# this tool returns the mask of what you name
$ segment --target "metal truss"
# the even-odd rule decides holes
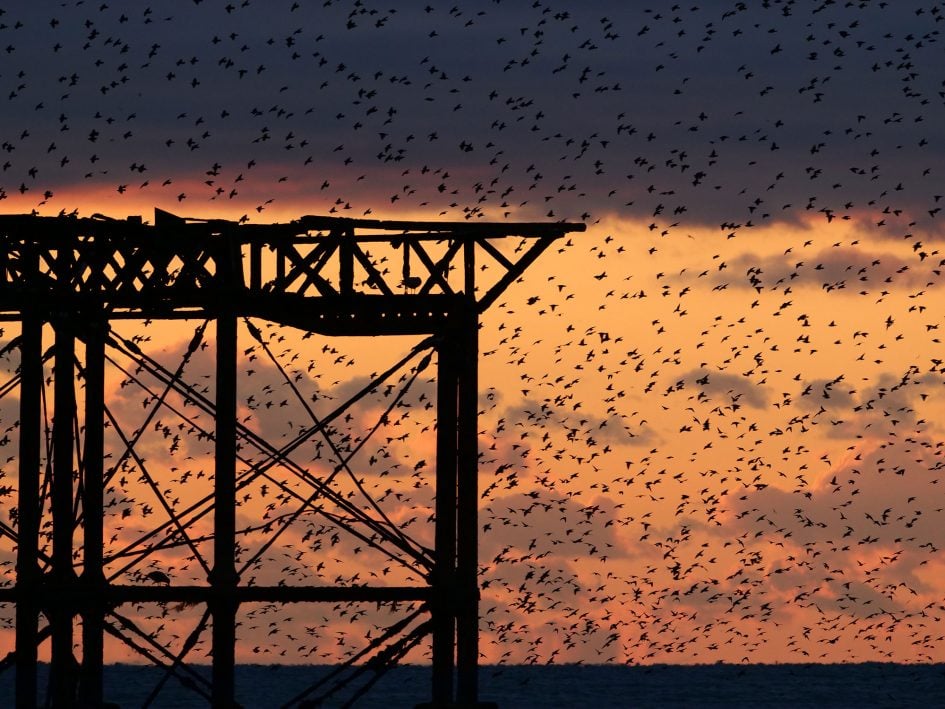
[[[427,641],[432,655],[431,706],[476,705],[478,698],[477,358],[479,317],[557,237],[585,228],[579,224],[404,222],[307,217],[285,224],[254,225],[182,218],[157,210],[154,226],[137,219],[0,216],[0,320],[20,322],[20,330],[4,352],[20,351],[19,369],[0,389],[0,397],[19,396],[17,504],[10,524],[0,523],[0,534],[16,545],[16,585],[0,590],[0,602],[15,604],[15,650],[1,665],[16,668],[16,704],[36,705],[39,646],[49,641],[50,681],[46,703],[59,706],[102,705],[106,634],[164,671],[148,703],[172,677],[219,707],[235,706],[234,678],[237,618],[241,604],[372,603],[401,614],[330,673],[290,700],[289,706],[347,694],[352,702],[371,687],[381,672]],[[356,458],[388,425],[417,381],[435,373],[435,456],[432,539],[418,540],[390,515],[358,476]],[[413,335],[424,339],[329,410],[317,415],[263,332],[266,322],[328,337]],[[342,532],[416,582],[412,584],[369,584],[353,578],[334,584],[257,583],[255,574],[275,547],[303,517],[324,534]],[[276,371],[309,421],[277,444],[240,418],[237,380],[247,343]],[[214,461],[206,491],[179,493],[148,460],[142,441],[151,429],[176,436],[161,418],[172,417],[182,434],[205,443]],[[173,368],[160,361],[117,326],[121,320],[196,321],[191,341]],[[203,609],[187,636],[171,649],[124,609],[135,603]],[[129,473],[152,502],[155,522],[133,534],[112,532],[108,507]],[[107,394],[106,370],[143,394],[142,423],[131,429]],[[255,521],[236,518],[242,495],[261,486],[277,491],[282,509]],[[383,404],[363,433],[342,436],[338,424],[369,396]],[[186,554],[200,581],[178,585],[154,565],[165,554]],[[191,360],[210,340],[213,333],[213,390],[188,376]],[[188,665],[187,656],[210,635],[213,675],[208,679]],[[314,441],[325,458],[318,466],[309,459]]]

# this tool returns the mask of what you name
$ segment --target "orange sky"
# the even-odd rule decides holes
[[[943,464],[941,434],[935,415],[945,402],[935,314],[921,304],[935,298],[937,263],[913,262],[908,245],[879,240],[851,225],[770,228],[752,242],[766,246],[747,257],[736,240],[706,230],[678,239],[627,240],[645,226],[613,220],[552,249],[482,318],[480,452],[484,658],[488,661],[672,662],[853,660],[942,661],[935,639],[941,618],[940,508],[934,502]],[[354,468],[386,513],[429,547],[434,452],[432,368],[418,377],[397,414],[355,460]],[[384,369],[421,338],[331,339],[260,323],[272,349],[320,416],[369,374]],[[418,583],[417,574],[318,524],[317,515],[305,512],[286,529],[250,575],[254,583],[323,583],[352,578],[373,583]],[[354,628],[321,608],[247,609],[240,635],[240,658],[294,662],[332,651],[295,633],[267,635],[272,620],[349,638],[336,659],[374,624],[392,618],[364,606]],[[212,448],[166,409],[150,422],[136,449],[177,510],[209,492]],[[249,333],[241,328],[240,419],[276,445],[312,421]],[[111,483],[107,534],[117,546],[167,520],[152,492],[138,481],[136,464]],[[133,322],[114,325],[124,337],[147,332],[146,348],[173,370],[198,322],[141,327]],[[298,506],[259,480],[241,493],[240,524],[253,528]],[[109,405],[130,436],[148,412],[148,396],[111,368]],[[164,570],[179,583],[204,583],[205,575],[185,547],[146,558],[134,571]],[[384,411],[383,395],[356,407],[335,437],[366,432]],[[184,376],[212,393],[213,325]],[[163,610],[142,623],[182,637],[200,609],[178,610],[169,624]],[[308,444],[295,455],[297,462],[325,476],[333,467]],[[249,553],[266,539],[257,530],[243,538]],[[344,473],[332,484],[360,499]],[[282,473],[275,475],[306,496],[309,489]],[[173,395],[170,402],[183,412],[193,409]],[[131,657],[113,642],[113,659]],[[210,532],[206,518],[192,535]],[[208,559],[210,542],[197,542]]]

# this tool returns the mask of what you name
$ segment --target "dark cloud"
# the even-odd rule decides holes
[[[8,97],[0,128],[5,140],[4,192],[55,209],[87,205],[90,186],[114,193],[105,210],[135,195],[198,216],[202,207],[260,216],[255,207],[305,201],[313,212],[416,209],[457,215],[560,217],[615,214],[653,220],[662,230],[676,223],[721,225],[730,230],[819,213],[826,217],[899,209],[931,223],[940,147],[935,111],[938,75],[931,69],[939,14],[913,17],[902,5],[833,9],[767,7],[746,13],[738,2],[660,11],[597,1],[563,11],[526,3],[450,9],[412,2],[389,8],[339,2],[291,8],[288,2],[234,4],[230,10],[206,1],[159,10],[79,3],[51,7],[24,5],[6,12],[0,38],[7,43],[7,67],[0,86]]]

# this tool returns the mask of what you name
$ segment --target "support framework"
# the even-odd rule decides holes
[[[205,626],[212,624],[212,680],[200,692],[216,707],[233,706],[237,612],[241,603],[418,602],[418,611],[393,625],[353,660],[370,658],[375,666],[395,661],[429,635],[432,655],[431,706],[473,706],[478,702],[477,365],[479,315],[558,237],[585,228],[579,224],[399,222],[306,216],[286,224],[252,225],[219,220],[183,219],[158,210],[153,227],[139,219],[0,216],[0,320],[20,322],[20,334],[7,348],[19,347],[19,436],[16,526],[0,528],[16,545],[16,584],[0,591],[0,602],[15,603],[16,648],[7,664],[15,664],[17,705],[36,705],[38,647],[48,639],[51,680],[47,701],[54,706],[99,705],[103,702],[103,635],[109,632],[164,667],[168,675],[180,675],[183,658]],[[411,356],[430,350],[414,369],[416,377],[436,353],[436,413],[435,530],[432,550],[412,541],[371,501],[378,514],[367,517],[333,489],[334,474],[320,477],[291,460],[290,452],[317,433],[324,435],[344,405],[287,444],[276,446],[240,424],[236,411],[241,320],[252,317],[328,336],[429,335]],[[160,498],[169,519],[137,549],[123,551],[140,559],[184,540],[204,565],[206,583],[194,585],[117,583],[107,571],[103,520],[105,488],[117,468],[104,466],[103,439],[109,425],[122,437],[125,455],[145,470],[144,458],[134,449],[141,431],[122,432],[106,401],[104,368],[112,350],[126,355],[166,387],[152,398],[166,405],[166,392],[175,391],[213,417],[213,495],[200,507],[182,509]],[[311,490],[310,496],[282,487],[297,498],[300,512],[328,498],[345,513],[331,519],[369,545],[389,545],[416,565],[425,585],[262,586],[245,582],[247,564],[238,564],[237,494],[276,464],[290,467]],[[113,320],[197,318],[215,322],[215,393],[211,399],[170,371],[110,328]],[[123,603],[205,604],[204,617],[178,654],[122,633],[143,634],[120,612]],[[201,514],[212,518],[212,558],[203,562],[187,527]],[[43,441],[44,377],[51,371],[54,420]],[[81,663],[73,655],[75,620],[81,621]],[[341,470],[354,453],[339,450],[327,437]],[[240,452],[244,446],[265,453],[264,462],[250,461]],[[379,386],[392,369],[367,385],[355,398]],[[185,360],[199,346],[205,324],[195,336]],[[248,323],[250,336],[259,340],[259,330]]]

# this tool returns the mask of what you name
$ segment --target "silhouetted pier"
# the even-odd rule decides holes
[[[289,223],[260,225],[181,218],[158,210],[153,226],[137,218],[0,216],[0,320],[20,322],[21,332],[7,348],[19,347],[19,459],[15,525],[0,524],[0,532],[16,544],[16,587],[0,590],[0,601],[16,604],[16,687],[17,706],[36,705],[38,645],[50,641],[50,704],[59,707],[103,704],[103,635],[128,627],[118,607],[136,602],[205,604],[206,612],[197,631],[212,624],[212,682],[202,692],[215,707],[233,706],[237,608],[245,602],[296,603],[364,601],[417,601],[421,610],[370,642],[374,664],[396,661],[427,636],[432,644],[431,706],[476,706],[478,687],[477,356],[479,315],[559,237],[585,228],[580,224],[381,221],[306,216]],[[326,483],[290,461],[292,445],[271,443],[241,425],[237,417],[238,323],[248,316],[329,336],[429,335],[416,352],[436,355],[435,548],[424,549],[382,516],[349,504]],[[215,456],[212,500],[213,551],[203,585],[176,585],[158,573],[149,584],[118,584],[107,568],[104,495],[111,472],[105,468],[103,442],[109,414],[105,391],[105,366],[110,351],[118,351],[190,401],[212,418]],[[416,565],[426,585],[248,586],[237,563],[237,492],[267,469],[257,462],[238,472],[241,446],[249,446],[294,469],[314,497],[329,499],[346,513],[334,521],[360,538],[389,548]],[[205,396],[109,327],[114,320],[202,318],[215,321],[215,383],[213,397]],[[188,542],[189,515],[167,504],[169,520],[130,551],[142,558],[160,551],[171,537]],[[138,638],[128,644],[172,674],[182,673],[182,660]],[[294,445],[318,433],[384,376],[304,432]],[[48,427],[43,414],[47,363],[52,365],[53,420]],[[81,617],[81,662],[73,657],[75,617]],[[373,252],[382,248],[397,257],[382,268]],[[514,250],[499,246],[508,237],[519,237]],[[51,526],[51,544],[41,544],[42,536]],[[133,438],[127,441],[128,455],[135,455]],[[78,380],[84,381],[84,395],[77,397]]]

